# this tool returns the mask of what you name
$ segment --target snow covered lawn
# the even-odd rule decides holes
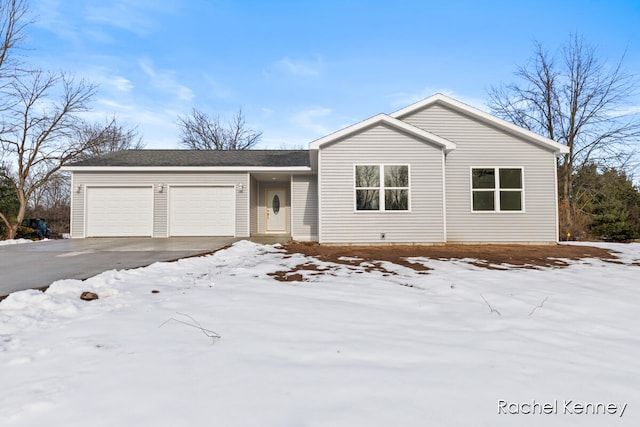
[[[109,271],[85,281],[69,280],[55,282],[46,293],[27,291],[14,293],[0,303],[0,426],[515,426],[640,426],[640,244],[604,245],[620,252],[620,264],[586,258],[565,268],[492,270],[471,265],[468,260],[446,261],[415,259],[433,269],[423,273],[404,266],[384,264],[389,274],[352,265],[333,264],[298,255],[289,255],[277,247],[242,242],[212,255],[125,271]],[[298,271],[307,281],[281,282],[268,275],[307,263],[315,264],[314,269]],[[88,302],[78,299],[82,291],[96,292],[101,299]]]

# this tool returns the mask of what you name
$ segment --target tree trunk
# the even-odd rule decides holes
[[[19,209],[17,214],[16,219],[8,231],[8,239],[15,239],[18,230],[25,216],[26,211],[27,207],[27,200],[25,196],[22,192],[18,192],[18,196],[20,203]]]

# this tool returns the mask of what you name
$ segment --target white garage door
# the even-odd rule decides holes
[[[152,187],[87,187],[87,206],[86,211],[87,237],[113,237],[152,236],[153,224],[153,192]]]
[[[170,188],[169,217],[169,231],[171,236],[235,236],[235,187],[207,186],[178,186]]]

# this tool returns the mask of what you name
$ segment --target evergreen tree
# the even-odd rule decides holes
[[[15,218],[18,212],[20,204],[15,189],[15,183],[8,173],[7,169],[4,165],[0,165],[0,212],[3,212],[11,222]],[[0,238],[6,235],[8,231],[3,221],[0,221]]]
[[[574,183],[575,206],[578,214],[584,218],[590,236],[608,240],[621,241],[640,238],[640,191],[624,171],[613,168],[598,169],[595,164],[591,163],[582,166],[575,172]]]

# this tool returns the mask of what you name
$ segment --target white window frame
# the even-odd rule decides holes
[[[381,212],[394,213],[404,213],[411,212],[411,165],[404,163],[363,163],[359,164],[354,164],[353,171],[353,211],[357,213],[377,213]],[[406,166],[408,175],[408,187],[385,187],[384,182],[384,170],[385,166]],[[356,168],[359,166],[377,166],[379,169],[379,181],[380,185],[377,187],[356,187]],[[385,198],[384,194],[385,190],[407,190],[408,198],[408,206],[406,210],[385,210]],[[357,210],[357,190],[379,190],[379,209],[375,210]]]
[[[522,166],[471,166],[469,172],[470,204],[471,213],[488,214],[502,213],[519,214],[525,213],[525,168]],[[500,169],[519,169],[521,172],[521,188],[517,189],[504,189],[500,188]],[[473,169],[493,169],[495,178],[493,188],[485,188],[473,189]],[[494,194],[494,210],[474,210],[473,203],[473,194],[477,191],[492,191]],[[501,210],[500,199],[500,192],[502,191],[521,192],[521,210]]]

